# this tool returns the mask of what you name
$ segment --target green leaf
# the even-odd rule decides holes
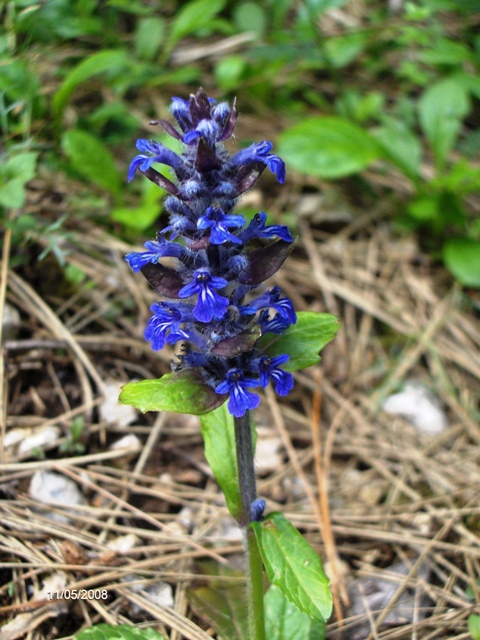
[[[250,526],[254,529],[259,548],[269,581],[280,589],[290,602],[313,619],[325,621],[330,617],[332,609],[332,598],[329,587],[329,581],[323,570],[321,559],[292,524],[281,513],[273,512],[266,517],[263,522],[252,522]]]
[[[59,133],[62,115],[66,105],[76,87],[87,80],[95,76],[108,71],[118,74],[127,66],[128,60],[127,50],[119,49],[121,50],[107,50],[98,52],[83,60],[69,72],[61,86],[54,95],[52,102],[52,107],[54,118],[56,132]]]
[[[227,91],[236,88],[247,66],[247,62],[243,56],[235,55],[223,57],[218,61],[214,71],[216,83],[222,90]]]
[[[136,231],[144,231],[150,227],[160,215],[162,210],[162,205],[159,196],[159,190],[157,185],[147,180],[143,180],[141,183],[143,194],[141,204],[135,208],[116,208],[112,210],[111,215],[113,219]]]
[[[224,495],[229,511],[234,518],[238,520],[242,510],[241,499],[238,484],[235,436],[233,416],[229,412],[225,403],[214,411],[200,417],[201,431],[205,446],[205,456]],[[255,447],[256,437],[256,431],[253,421],[251,421],[253,446]]]
[[[217,580],[215,576],[233,578],[244,578],[244,574],[233,570],[218,563],[209,563],[203,562],[200,566],[201,572],[209,577],[208,582],[210,586],[189,589],[188,593],[197,613],[210,621],[222,640],[251,640],[248,628],[248,615],[244,581],[240,582],[227,582],[223,580]]]
[[[445,264],[449,270],[463,285],[473,287],[480,287],[480,242],[470,238],[450,238],[445,244],[443,248],[443,257]]]
[[[461,127],[463,118],[469,113],[470,103],[467,90],[452,78],[440,81],[428,88],[421,97],[418,107],[420,123],[432,149],[438,167],[442,167],[445,162],[447,155],[454,145]]]
[[[289,601],[278,587],[272,585],[265,595],[265,619],[266,637],[270,640],[324,640],[326,633],[325,622],[313,619],[301,611],[293,604]]]
[[[349,64],[355,60],[364,49],[368,41],[368,36],[364,33],[360,31],[353,31],[344,35],[325,39],[325,51],[331,65],[336,68],[341,68]]]
[[[156,16],[150,16],[139,20],[135,35],[135,49],[137,56],[141,59],[151,61],[158,52],[163,41],[165,33],[165,24],[163,20]]]
[[[294,169],[305,174],[330,179],[345,177],[363,170],[379,157],[380,153],[378,145],[373,137],[364,130],[341,117],[310,117],[287,130],[279,137],[279,155],[285,158],[286,162]]]
[[[121,182],[120,174],[115,165],[114,158],[108,149],[95,137],[85,131],[77,130],[67,130],[63,136],[62,141],[62,146],[74,169],[87,180],[107,190],[116,195],[120,194]]]
[[[23,178],[16,178],[10,180],[3,185],[0,186],[0,205],[1,205],[7,208],[20,208],[24,206],[26,195]]]
[[[396,165],[408,176],[414,179],[418,178],[420,173],[420,165],[422,154],[422,147],[420,142],[416,136],[399,120],[389,119],[385,125],[374,132],[375,137],[383,149],[387,158]]]
[[[339,322],[335,315],[305,311],[297,313],[297,323],[289,327],[282,335],[272,334],[266,334],[257,342],[257,346],[261,349],[271,358],[286,353],[290,355],[290,359],[281,368],[287,371],[296,371],[317,364],[320,360],[319,351],[334,338],[340,327]]]
[[[208,27],[212,20],[225,6],[225,0],[195,0],[184,5],[179,11],[173,23],[169,38],[169,49],[175,45],[179,40],[203,27]]]
[[[239,31],[253,32],[260,38],[264,35],[267,25],[266,15],[263,8],[256,3],[247,1],[237,5],[233,11],[233,19]]]
[[[144,413],[148,411],[167,411],[197,415],[201,415],[211,412],[225,402],[228,396],[216,394],[202,379],[194,370],[183,370],[177,373],[167,374],[162,377],[163,378],[127,383],[122,389],[119,399],[123,404],[130,404]]]
[[[480,615],[473,614],[468,617],[468,629],[471,636],[473,640],[480,640]]]
[[[2,174],[6,175],[10,177],[20,179],[24,184],[31,180],[35,175],[38,156],[38,152],[25,152],[13,155],[7,162],[5,166],[2,170]]]
[[[165,640],[164,636],[160,634],[152,628],[140,629],[137,627],[126,625],[113,626],[106,624],[99,624],[84,630],[74,636],[74,640]]]

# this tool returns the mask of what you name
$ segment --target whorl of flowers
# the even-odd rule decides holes
[[[236,103],[215,102],[200,88],[189,100],[172,98],[171,112],[178,124],[178,129],[165,120],[155,121],[170,135],[183,143],[183,151],[180,156],[158,142],[142,139],[137,141],[138,154],[131,163],[128,175],[129,182],[138,170],[170,194],[164,203],[169,216],[169,224],[157,234],[156,240],[145,242],[145,251],[128,253],[126,259],[134,272],[140,271],[163,299],[151,307],[152,315],[145,330],[145,337],[156,351],[168,344],[181,343],[180,353],[172,364],[174,372],[194,367],[204,382],[220,395],[228,394],[228,410],[237,417],[258,406],[261,398],[251,389],[267,386],[271,380],[278,395],[287,395],[293,386],[293,377],[281,367],[290,357],[286,354],[268,358],[259,345],[259,338],[266,333],[280,334],[297,320],[291,301],[275,286],[255,297],[252,292],[279,269],[291,250],[293,239],[287,227],[266,224],[267,214],[259,211],[248,224],[243,216],[233,213],[238,197],[254,185],[267,166],[281,184],[286,180],[283,160],[271,153],[272,143],[265,141],[251,145],[230,157],[222,142],[232,135],[237,117]],[[173,175],[171,181],[152,167],[156,162],[169,166]],[[162,263],[162,258],[175,258],[175,269]]]

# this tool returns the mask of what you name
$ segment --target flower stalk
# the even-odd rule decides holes
[[[281,334],[298,320],[292,302],[276,287],[269,289],[262,284],[280,268],[293,247],[293,239],[287,227],[267,224],[267,214],[259,211],[250,221],[233,211],[241,194],[252,187],[267,167],[282,184],[285,180],[285,164],[272,152],[272,144],[266,140],[251,145],[230,156],[223,143],[233,134],[237,116],[236,104],[218,103],[200,89],[187,100],[172,98],[171,112],[177,122],[177,127],[162,119],[150,123],[161,125],[168,134],[184,145],[180,155],[158,142],[144,139],[137,141],[138,154],[129,166],[128,179],[132,180],[138,171],[169,194],[164,204],[170,221],[157,235],[156,239],[146,242],[143,251],[129,253],[125,258],[134,272],[141,272],[162,299],[151,306],[152,315],[145,330],[145,337],[156,351],[168,345],[178,345],[172,368],[178,382],[188,376],[191,383],[208,389],[207,409],[212,410],[225,401],[234,421],[238,485],[242,511],[236,516],[243,530],[248,569],[247,586],[250,637],[254,640],[265,640],[262,560],[253,529],[250,525],[263,519],[265,501],[257,497],[254,464],[254,451],[250,411],[258,407],[261,397],[252,389],[265,388],[271,381],[278,395],[286,396],[294,386],[293,376],[282,367],[291,357],[287,354],[269,355],[262,337],[267,334]],[[164,176],[153,167],[158,163],[171,167],[171,179]],[[168,257],[168,265],[161,262]]]
[[[254,640],[265,640],[265,627],[263,597],[263,567],[254,532],[249,526],[251,522],[259,520],[265,507],[265,500],[257,500],[256,483],[254,465],[254,451],[252,437],[252,431],[249,410],[241,417],[234,419],[236,454],[239,487],[242,506],[242,512],[239,518],[239,523],[243,530],[244,544],[247,560],[247,599],[250,637]]]

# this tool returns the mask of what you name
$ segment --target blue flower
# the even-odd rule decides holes
[[[160,257],[180,257],[185,253],[186,249],[180,245],[170,242],[164,240],[160,238],[156,241],[148,241],[143,245],[149,250],[144,252],[132,252],[127,254],[125,258],[134,272],[139,272],[146,264],[150,263],[157,264]]]
[[[197,224],[198,229],[211,229],[210,242],[215,245],[222,244],[226,242],[232,242],[238,244],[242,244],[242,240],[228,231],[229,228],[237,228],[242,227],[245,223],[243,216],[237,215],[227,215],[223,213],[222,209],[215,207],[209,207],[206,211],[204,216],[199,217]]]
[[[286,297],[281,298],[281,291],[279,287],[275,287],[270,291],[266,292],[257,298],[249,302],[246,306],[241,308],[240,310],[242,314],[250,314],[263,309],[274,309],[287,324],[286,326],[296,323],[297,317],[292,303],[290,299]],[[268,318],[268,313],[261,319],[266,321]]]
[[[193,315],[199,322],[206,323],[211,322],[213,318],[220,319],[224,317],[227,308],[229,304],[229,299],[218,294],[214,289],[221,289],[229,283],[224,278],[212,276],[207,269],[199,269],[194,272],[194,279],[180,290],[178,294],[180,298],[187,298],[198,293],[198,298],[197,303],[193,310]]]
[[[159,303],[154,303],[150,308],[153,314],[148,323],[144,333],[145,340],[151,341],[153,350],[159,350],[163,348],[167,342],[171,343],[176,342],[181,339],[188,339],[188,334],[179,328],[183,319],[181,311],[176,307],[164,302]]]
[[[259,162],[265,164],[276,177],[279,183],[283,184],[286,178],[285,163],[276,155],[269,153],[273,146],[269,141],[265,140],[257,144],[253,144],[234,155],[229,162],[230,166],[235,168]]]
[[[282,334],[291,324],[289,321],[277,314],[272,318],[269,317],[268,311],[263,311],[259,317],[259,323],[261,328],[262,334],[271,333],[278,334]]]
[[[236,417],[242,417],[247,410],[252,410],[258,407],[260,402],[260,398],[257,394],[251,393],[246,389],[259,386],[259,382],[257,380],[247,377],[241,369],[233,368],[228,371],[226,379],[216,386],[215,392],[222,395],[229,393],[228,409],[231,414]]]
[[[199,122],[195,129],[190,130],[185,134],[183,139],[185,144],[191,145],[201,137],[204,138],[209,146],[213,146],[217,140],[220,134],[220,131],[218,125],[215,121],[204,119]]]
[[[287,226],[275,225],[265,226],[267,218],[266,213],[262,211],[255,215],[246,229],[242,232],[240,236],[244,244],[255,238],[269,238],[276,236],[287,242],[293,242],[293,239]]]
[[[172,103],[170,109],[171,112],[179,124],[183,132],[188,131],[192,127],[192,123],[189,109],[190,101],[177,97],[172,97]]]
[[[263,519],[263,514],[265,510],[266,506],[266,500],[258,498],[252,502],[250,506],[250,515],[251,521],[256,522],[261,522]]]
[[[142,172],[146,171],[156,162],[168,165],[178,172],[184,169],[184,163],[181,157],[160,143],[151,140],[139,139],[136,144],[137,149],[143,153],[134,157],[130,165],[128,173],[128,182],[132,181],[138,167]]]
[[[285,164],[272,150],[272,144],[266,140],[243,149],[231,157],[222,143],[233,134],[238,112],[236,103],[217,102],[209,97],[202,88],[186,99],[172,98],[171,112],[178,124],[162,120],[153,121],[183,145],[182,151],[175,153],[159,142],[143,139],[137,141],[138,153],[130,164],[127,179],[132,180],[138,168],[147,179],[171,194],[163,201],[168,220],[153,241],[145,243],[143,250],[129,253],[125,258],[134,272],[141,271],[151,286],[165,301],[154,304],[144,335],[156,351],[168,344],[183,343],[172,366],[173,370],[195,369],[207,385],[228,400],[228,411],[238,418],[258,406],[261,398],[250,389],[272,383],[280,395],[286,395],[293,386],[293,377],[281,368],[288,355],[268,357],[257,338],[266,333],[281,334],[297,320],[292,302],[276,287],[256,297],[251,293],[279,268],[291,247],[292,235],[286,226],[267,224],[267,214],[261,210],[248,224],[243,216],[233,213],[238,196],[252,187],[267,167],[282,184],[285,180]],[[252,519],[261,520],[264,501],[256,500],[252,505]],[[157,170],[156,162],[170,167],[172,175],[170,180]],[[258,240],[261,247],[247,246]],[[175,258],[166,264],[163,258]]]
[[[274,384],[276,392],[281,396],[286,396],[290,392],[294,385],[294,380],[292,375],[288,372],[283,371],[279,366],[289,360],[290,356],[285,354],[271,358],[262,355],[258,364],[258,368],[260,376],[260,383],[262,387],[266,387],[271,379]]]

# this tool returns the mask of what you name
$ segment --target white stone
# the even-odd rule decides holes
[[[34,500],[43,504],[72,506],[85,504],[86,500],[75,482],[69,478],[57,473],[49,471],[41,470],[34,473],[31,479],[29,490],[29,496]]]
[[[283,461],[283,457],[281,452],[282,446],[282,442],[281,438],[275,435],[268,435],[271,431],[258,428],[258,439],[256,444],[255,461],[255,466],[256,470],[260,475],[264,475],[279,469],[282,465]]]
[[[108,548],[113,551],[120,554],[125,554],[132,550],[139,542],[139,538],[135,534],[132,533],[112,539],[107,545]]]
[[[425,386],[419,383],[411,382],[407,382],[404,387],[403,391],[392,395],[387,398],[382,405],[384,410],[390,414],[402,416],[412,424],[421,433],[433,435],[443,432],[449,427],[445,413],[441,409],[438,401]]]
[[[129,452],[135,452],[142,448],[142,444],[139,438],[134,434],[129,434],[112,443],[113,444],[108,448],[113,451],[125,449]]]
[[[99,408],[101,419],[104,421],[113,423],[117,426],[121,427],[125,427],[134,422],[137,417],[137,411],[130,405],[121,404],[118,399],[124,383],[110,380],[105,383],[105,397]]]
[[[40,449],[51,444],[53,444],[60,438],[60,430],[58,427],[50,426],[46,426],[35,430],[28,435],[26,435],[19,445],[18,450],[18,456],[24,456],[36,449]]]

